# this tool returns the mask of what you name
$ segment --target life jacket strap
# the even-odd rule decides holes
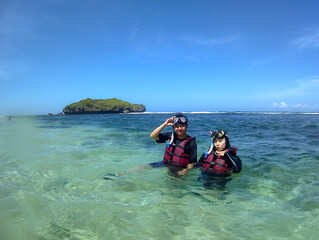
[[[166,151],[164,152],[168,154],[171,156],[175,156],[181,158],[187,158],[187,156],[183,156],[175,153],[171,153]]]

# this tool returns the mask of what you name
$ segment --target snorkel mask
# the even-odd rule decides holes
[[[229,135],[227,134],[228,133],[222,130],[217,130],[219,131],[214,131],[212,132],[210,131],[211,136],[212,140],[217,139],[215,138],[220,139],[227,137],[228,139],[229,137]]]
[[[186,116],[182,115],[177,115],[177,116],[173,118],[173,121],[174,125],[177,124],[183,124],[188,125],[188,120]]]

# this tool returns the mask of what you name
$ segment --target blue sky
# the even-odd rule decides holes
[[[64,106],[88,97],[95,99],[117,98],[134,103],[146,105],[148,111],[288,111],[319,112],[319,0],[259,0],[192,0],[67,0],[1,0],[0,5],[0,115],[23,113],[36,114],[56,113],[61,112]]]

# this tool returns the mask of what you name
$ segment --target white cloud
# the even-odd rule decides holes
[[[257,66],[262,65],[266,63],[274,60],[278,58],[278,56],[273,56],[275,57],[271,57],[257,60],[250,65],[253,66]]]
[[[229,43],[234,41],[238,38],[235,36],[230,36],[218,38],[213,38],[194,36],[186,36],[182,37],[182,39],[188,42],[196,45],[200,45],[208,47]]]
[[[278,107],[281,108],[287,108],[288,107],[288,103],[287,105],[286,103],[282,101],[283,102],[278,103],[274,102],[276,103],[273,103],[273,105],[276,109]]]
[[[296,81],[294,82],[294,86],[284,89],[280,89],[257,94],[259,98],[270,99],[282,99],[288,97],[294,97],[310,95],[316,94],[319,90],[319,77],[315,76],[309,79]]]
[[[311,48],[315,49],[319,49],[319,28],[308,28],[303,31],[302,36],[300,36],[291,42],[292,45],[300,49]]]
[[[303,107],[302,104],[297,104],[292,106],[294,107],[292,108],[302,108]]]
[[[304,104],[296,104],[291,106],[296,109],[307,109],[314,110],[319,109],[319,108],[318,104],[310,105],[306,104],[302,105]]]
[[[288,109],[301,110],[318,110],[319,108],[318,104],[311,105],[307,104],[295,104],[291,105],[286,103],[282,101],[282,102],[279,103],[275,102],[273,103],[273,107],[276,108]]]

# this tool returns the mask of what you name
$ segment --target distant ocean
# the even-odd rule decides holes
[[[188,134],[196,137],[198,148],[198,157],[210,147],[209,130],[223,129],[229,133],[231,144],[239,148],[238,153],[243,162],[242,172],[223,179],[216,179],[209,182],[202,179],[199,169],[193,169],[187,175],[180,177],[172,176],[166,167],[135,171],[130,171],[112,181],[103,179],[104,174],[119,172],[150,163],[162,160],[165,144],[158,144],[149,138],[149,133],[173,114],[163,113],[50,116],[43,116],[24,118],[0,119],[0,240],[21,239],[27,240],[64,239],[196,239],[318,239],[319,233],[319,114],[242,113],[188,113],[189,123]]]

